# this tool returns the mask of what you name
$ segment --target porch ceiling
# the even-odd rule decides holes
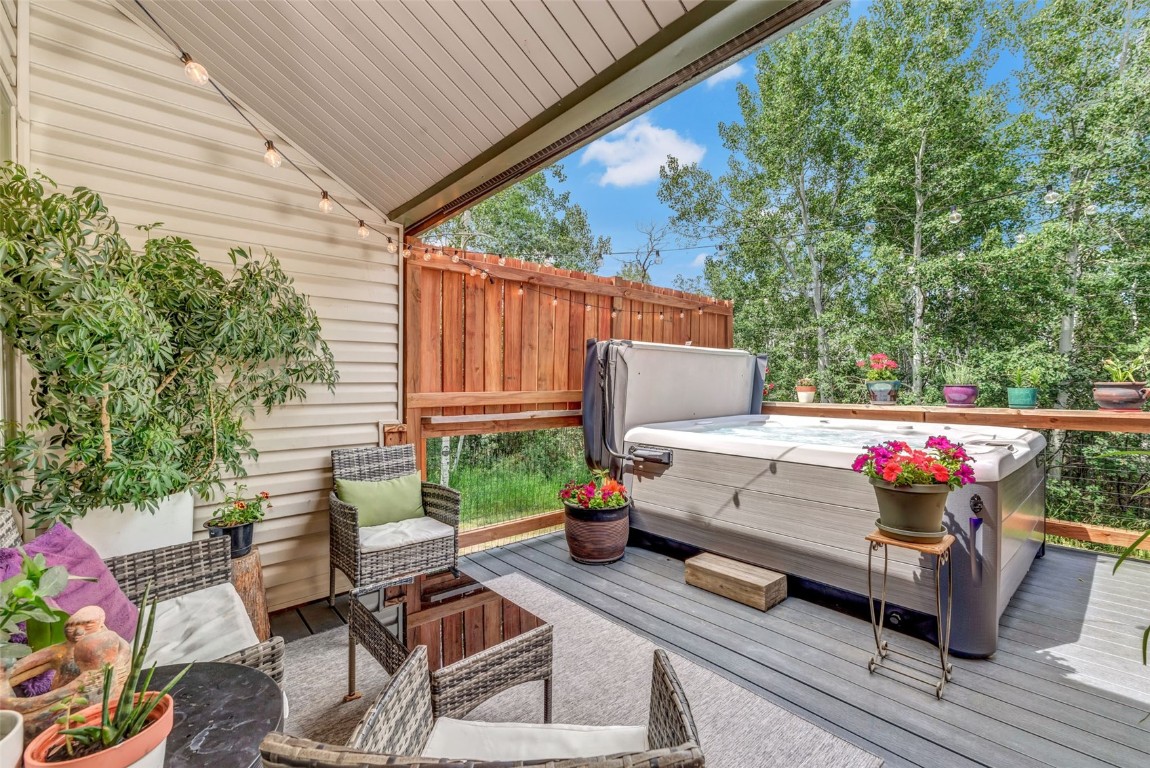
[[[820,9],[839,0],[301,0],[119,0],[126,13],[149,25],[140,3],[210,72],[217,83],[378,209],[416,234],[590,141]]]

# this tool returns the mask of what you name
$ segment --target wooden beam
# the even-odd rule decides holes
[[[1123,548],[1129,547],[1141,536],[1142,532],[1047,518],[1045,525],[1047,535],[1062,537],[1079,541],[1110,545]],[[1138,549],[1150,551],[1150,537],[1139,544]]]
[[[564,514],[562,510],[531,516],[461,532],[459,536],[459,545],[460,549],[476,546],[490,542],[547,529],[563,524]]]
[[[424,417],[422,421],[422,435],[424,439],[448,436],[487,434],[582,426],[582,412],[577,410],[563,410],[561,411],[539,411],[505,414],[479,414],[459,416]]]
[[[1110,412],[1098,410],[1015,409],[997,408],[949,408],[941,406],[877,406],[846,404],[805,404],[785,402],[769,402],[763,404],[762,413],[768,414],[839,418],[873,419],[945,424],[995,426],[1028,429],[1052,429],[1103,432],[1150,433],[1150,412]]]
[[[408,408],[433,408],[457,406],[483,406],[518,405],[541,402],[546,403],[564,403],[582,400],[582,391],[577,390],[550,390],[538,391],[534,390],[505,392],[413,392],[408,394]]]

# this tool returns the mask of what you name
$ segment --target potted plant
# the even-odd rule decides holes
[[[1020,367],[1013,370],[1011,376],[1012,386],[1007,386],[1007,395],[1008,407],[1018,409],[1031,409],[1036,408],[1037,404],[1038,385],[1040,381],[1041,372],[1037,369],[1029,369]]]
[[[231,538],[231,558],[238,558],[248,554],[253,544],[254,523],[263,520],[265,515],[265,505],[270,509],[270,494],[265,490],[251,497],[246,497],[247,486],[238,484],[224,499],[211,518],[204,523],[211,537],[226,535]]]
[[[605,564],[617,561],[623,557],[629,533],[629,503],[624,485],[609,476],[606,471],[594,471],[590,481],[583,483],[570,481],[558,492],[565,509],[564,520],[565,536],[572,559],[585,564]]]
[[[85,707],[86,701],[81,695],[61,703],[57,722],[32,739],[24,750],[24,768],[161,768],[164,763],[166,740],[174,725],[174,704],[170,692],[192,665],[187,666],[159,691],[149,690],[156,664],[145,672],[144,667],[154,628],[156,600],[149,601],[146,589],[143,602],[148,616],[138,624],[132,648],[130,669],[117,698],[112,697],[114,670],[110,664],[104,667],[101,703]]]
[[[1114,411],[1140,411],[1147,398],[1146,382],[1144,377],[1148,361],[1145,352],[1126,359],[1107,359],[1101,364],[1111,380],[1094,382],[1093,391],[1093,398],[1100,409]]]
[[[879,405],[890,405],[896,402],[901,383],[894,372],[900,367],[896,361],[883,353],[874,353],[864,359],[856,361],[856,366],[861,369],[866,385],[870,404]]]
[[[879,514],[876,524],[887,535],[902,540],[927,543],[939,542],[945,533],[942,524],[948,492],[975,481],[970,458],[962,445],[950,442],[946,437],[936,436],[927,439],[924,449],[913,448],[905,442],[894,440],[867,447],[854,461],[851,469],[868,477],[875,491]]]
[[[798,402],[803,403],[812,403],[817,393],[817,387],[813,378],[808,377],[804,377],[797,380],[795,389]]]
[[[974,371],[964,361],[947,365],[943,371],[944,385],[942,389],[947,407],[974,407],[979,390]]]
[[[257,258],[245,249],[232,249],[229,276],[201,261],[188,239],[148,233],[141,249],[132,248],[97,193],[83,187],[58,193],[48,178],[7,162],[0,165],[0,252],[4,257],[4,280],[0,282],[0,304],[13,310],[0,313],[0,331],[34,372],[29,417],[4,437],[0,483],[5,499],[39,527],[58,521],[72,524],[104,556],[191,540],[191,490],[203,496],[223,488],[223,477],[245,475],[244,460],[256,456],[245,420],[255,412],[305,398],[305,384],[335,385],[336,371],[315,313],[272,255]],[[151,515],[167,501],[177,502],[185,522]],[[104,515],[98,524],[83,526],[87,514]]]

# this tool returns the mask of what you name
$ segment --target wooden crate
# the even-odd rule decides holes
[[[764,611],[786,598],[787,594],[786,576],[767,569],[728,559],[712,553],[704,553],[686,560],[685,577],[686,583]]]

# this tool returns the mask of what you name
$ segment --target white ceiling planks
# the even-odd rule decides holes
[[[354,0],[112,0],[144,26],[153,26],[141,6],[194,58],[208,68],[217,84],[277,131],[286,151],[295,145],[374,207],[418,232],[570,152],[782,30],[837,0]],[[253,137],[253,152],[259,154],[258,137]]]

